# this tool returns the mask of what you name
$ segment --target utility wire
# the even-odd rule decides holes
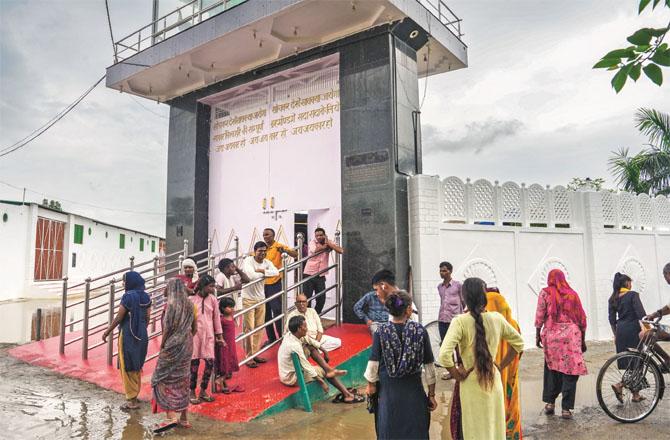
[[[66,107],[43,126],[35,130],[27,136],[8,147],[0,150],[0,158],[18,150],[24,147],[41,135],[54,125],[77,106],[91,91],[101,83],[106,76],[106,74],[99,79],[74,101]]]
[[[153,111],[145,106],[133,96],[131,95],[129,95],[136,104],[148,112],[153,114],[158,117],[165,119],[168,119],[167,116],[157,113]]]
[[[157,215],[164,216],[167,214],[163,212],[163,213],[148,211],[143,211],[122,209],[112,208],[102,206],[79,202],[59,197],[51,196],[38,191],[33,190],[29,188],[21,187],[2,181],[0,183],[7,186],[21,191],[25,190],[25,191],[33,193],[49,199],[66,202],[91,208],[100,209],[117,212],[140,214],[151,215]]]
[[[116,46],[115,41],[113,36],[111,19],[109,7],[108,0],[105,0],[106,13],[110,35],[112,47],[113,48],[114,60],[115,64],[117,61],[117,57]]]

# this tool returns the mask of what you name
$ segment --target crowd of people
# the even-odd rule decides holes
[[[188,407],[215,400],[208,389],[213,376],[215,393],[245,392],[243,385],[230,382],[242,363],[252,369],[268,361],[257,354],[282,339],[277,355],[278,381],[287,386],[296,386],[301,376],[306,383],[315,382],[327,393],[331,384],[340,392],[333,402],[356,404],[367,399],[355,389],[346,387],[340,378],[348,373],[330,365],[330,352],[342,346],[341,339],[325,334],[319,311],[324,306],[329,252],[345,252],[318,227],[308,249],[310,257],[305,268],[306,287],[295,295],[295,308],[284,318],[285,328],[281,328],[282,255],[297,257],[296,250],[276,241],[274,231],[268,228],[239,267],[230,258],[219,261],[216,279],[206,274],[199,276],[195,261],[184,259],[180,275],[166,282],[160,351],[151,382],[153,412],[164,412],[166,420],[155,429],[158,433],[178,426],[189,428]],[[436,293],[440,299],[438,318],[440,349],[436,360],[428,332],[414,315],[418,312],[411,295],[397,287],[393,271],[381,270],[371,278],[372,290],[357,300],[353,311],[369,328],[372,344],[365,374],[368,409],[374,416],[377,438],[429,438],[430,412],[436,409],[437,364],[448,370],[440,378],[455,381],[449,411],[449,429],[453,439],[521,439],[522,435],[519,389],[519,365],[524,343],[508,302],[498,289],[475,277],[460,282],[452,278],[453,265],[446,261],[439,264],[440,283]],[[561,396],[561,418],[573,419],[578,378],[588,373],[584,359],[587,318],[578,295],[559,268],[548,273],[546,285],[538,296],[535,320],[536,346],[544,351],[544,374],[542,398],[546,415],[554,415],[557,397]],[[122,410],[138,409],[141,372],[147,353],[149,320],[152,303],[140,274],[130,271],[123,278],[125,292],[115,319],[102,335],[105,341],[118,325],[118,362],[126,397]],[[609,318],[618,352],[637,347],[644,332],[639,320],[656,318],[670,313],[670,304],[648,316],[628,274],[616,273],[609,302]],[[239,362],[236,347],[236,314],[243,316],[245,359]],[[611,390],[620,399],[625,385],[618,383]],[[265,325],[267,341],[261,346],[261,332],[253,330]],[[664,278],[670,285],[670,262],[663,269]],[[644,396],[634,392],[632,402],[644,401]],[[670,339],[668,334],[661,332],[659,339]]]

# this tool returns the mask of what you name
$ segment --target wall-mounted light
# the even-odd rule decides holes
[[[276,198],[272,197],[270,199],[270,205],[271,209],[274,209],[275,205],[275,199]]]
[[[267,207],[267,199],[265,198],[263,198],[262,203],[262,208],[264,211]]]

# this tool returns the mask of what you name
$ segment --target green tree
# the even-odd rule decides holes
[[[602,68],[612,71],[616,71],[611,81],[612,86],[617,94],[621,91],[628,78],[637,81],[640,77],[642,72],[654,83],[661,87],[663,80],[663,74],[661,66],[670,67],[670,50],[667,43],[662,42],[670,29],[670,22],[664,28],[640,28],[627,38],[631,46],[614,50],[606,54],[592,67],[595,69]],[[640,0],[637,14],[641,14],[651,3],[653,10],[663,1],[665,8],[670,9],[670,0],[644,0]]]
[[[670,118],[669,114],[650,109],[640,108],[635,115],[636,126],[641,133],[648,137],[649,143],[637,154],[631,156],[629,148],[622,148],[609,159],[610,168],[618,185],[627,191],[638,193],[646,193],[651,195],[670,194]]]

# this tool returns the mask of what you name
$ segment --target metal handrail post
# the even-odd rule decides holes
[[[88,353],[88,343],[89,319],[90,297],[90,287],[91,279],[90,277],[85,280],[85,287],[84,310],[83,322],[82,345],[82,359],[87,361]]]
[[[187,239],[184,239],[183,250],[183,254],[184,258],[188,258],[187,257],[189,253],[189,243]]]
[[[288,264],[288,254],[284,253],[282,257],[283,275],[281,279],[283,293],[281,297],[282,316],[281,323],[281,331],[286,328],[286,317],[288,306],[288,290],[287,292],[288,280],[287,282],[288,274],[287,270]],[[277,337],[281,337],[281,335],[277,335]]]
[[[110,282],[109,295],[108,325],[111,326],[114,319],[115,299],[115,280],[113,277]],[[109,338],[107,344],[107,364],[111,367],[113,360],[113,340],[114,342],[113,331]]]
[[[208,240],[207,256],[208,258],[208,270],[209,274],[213,277],[214,275],[214,257],[212,253],[212,240],[210,237]]]
[[[301,261],[304,257],[303,252],[304,240],[304,236],[302,233],[298,233],[297,239],[298,249],[298,260],[296,261]],[[303,265],[302,263],[298,265],[297,272],[298,283],[302,281],[303,277]]]
[[[158,272],[159,264],[159,257],[155,255],[153,263],[153,284],[152,282],[154,289],[157,285]]]
[[[135,258],[136,257],[132,256],[129,258],[130,262],[130,267],[129,265],[130,271],[133,271],[135,267],[135,263],[134,262]]]
[[[236,264],[238,263],[239,255],[239,237],[237,236],[234,237],[235,247],[235,260],[234,260]]]
[[[336,299],[336,324],[337,326],[341,325],[342,306],[341,283],[341,255],[336,252],[335,255],[336,272],[335,277],[336,287],[335,291]],[[335,240],[338,246],[340,245],[340,231],[336,231],[335,236]]]
[[[67,305],[67,294],[68,278],[64,276],[63,281],[61,311],[60,333],[59,338],[59,352],[62,356],[64,354],[65,344],[65,329],[66,325]]]

